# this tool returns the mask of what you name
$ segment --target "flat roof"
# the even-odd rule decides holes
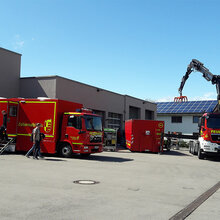
[[[10,50],[0,47],[0,50],[3,50],[7,52],[14,53],[14,54],[22,56],[23,55],[16,52]]]

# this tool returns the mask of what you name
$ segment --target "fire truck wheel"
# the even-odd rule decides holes
[[[65,158],[70,157],[71,157],[73,152],[72,153],[72,148],[71,147],[68,143],[64,143],[60,145],[60,155],[63,157],[67,157]]]
[[[204,154],[202,154],[202,150],[200,148],[198,151],[198,158],[200,159],[204,159]]]
[[[198,154],[196,152],[196,147],[198,146],[195,146],[198,144],[195,144],[194,146],[193,144],[192,154],[194,155]]]

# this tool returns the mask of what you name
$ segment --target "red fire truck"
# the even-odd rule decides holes
[[[164,125],[164,121],[143,120],[129,120],[125,122],[125,128],[126,144],[127,148],[131,150],[131,151],[144,152],[162,152],[163,150],[163,141]]]
[[[200,135],[198,139],[199,140],[193,140],[189,142],[189,152],[193,154],[198,156],[199,159],[203,159],[207,156],[220,156],[220,114],[218,113],[206,113],[200,118],[198,126],[199,124]]]
[[[92,113],[90,110],[83,109],[82,104],[56,99],[31,99],[14,98],[10,99],[0,99],[0,111],[6,110],[7,114],[7,134],[9,138],[15,138],[14,145],[10,145],[14,151],[27,151],[32,147],[32,143],[30,137],[33,129],[36,125],[36,123],[41,123],[41,131],[45,136],[45,137],[41,144],[41,151],[44,153],[49,153],[51,154],[58,153],[64,157],[70,157],[74,153],[79,153],[84,156],[88,156],[92,153],[102,152],[103,144],[103,131],[101,117]],[[0,113],[0,123],[3,119],[3,115]]]

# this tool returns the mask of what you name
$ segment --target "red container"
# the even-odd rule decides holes
[[[144,152],[162,152],[163,150],[163,144],[161,144],[161,140],[162,142],[163,140],[161,136],[164,132],[164,121],[143,120],[129,120],[125,122],[125,128],[126,144],[127,148],[131,150],[131,151]]]

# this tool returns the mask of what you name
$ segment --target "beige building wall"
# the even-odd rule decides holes
[[[134,114],[137,119],[146,119],[146,111],[153,113],[151,119],[156,119],[156,104],[132,97],[127,95],[123,95],[108,91],[103,89],[88,85],[75,81],[61,77],[57,76],[50,76],[46,77],[35,77],[21,78],[21,83],[20,96],[26,98],[32,98],[43,97],[56,98],[76,102],[83,104],[84,107],[95,110],[95,112],[99,112],[103,117],[104,127],[113,123],[117,123],[117,120],[120,120],[122,129],[124,127],[124,121],[132,118],[131,108],[139,109],[139,113],[138,117]]]
[[[157,114],[156,116],[157,110],[157,105],[154,103],[153,103],[143,100],[126,95],[125,96],[125,120],[127,120],[131,118],[130,115],[131,117],[130,107],[138,108],[139,110],[139,118],[136,119],[140,119],[144,120],[147,119],[145,114],[147,114],[144,112],[148,111],[152,112],[152,116],[151,118],[152,120],[156,120]]]
[[[4,97],[8,98],[17,97],[19,96],[20,71],[21,59],[21,54],[16,53],[5,49],[4,48],[0,48],[0,93],[0,97]]]
[[[56,76],[52,76],[50,77],[33,77],[21,78],[20,81],[20,97],[27,98],[50,97],[48,98],[57,98],[56,95]]]

